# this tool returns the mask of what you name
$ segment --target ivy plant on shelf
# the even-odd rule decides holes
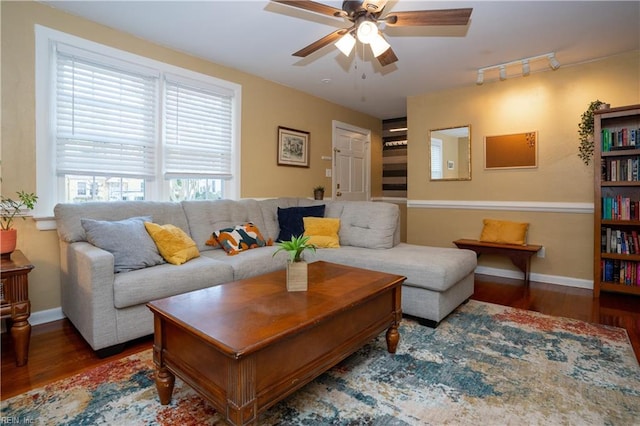
[[[578,125],[578,130],[580,143],[578,156],[587,166],[590,165],[594,152],[594,112],[597,110],[602,108],[607,103],[597,100],[590,103],[589,107],[587,109],[581,116],[581,120]]]

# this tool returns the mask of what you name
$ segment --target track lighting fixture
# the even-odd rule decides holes
[[[561,65],[555,56],[555,52],[545,54],[521,59],[513,61],[481,68],[478,69],[476,84],[480,85],[484,83],[485,71],[498,70],[498,75],[500,80],[507,80],[507,68],[512,65],[521,65],[522,73],[523,76],[528,76],[531,72],[531,62],[541,59],[547,59],[549,66],[552,70],[557,70]],[[541,69],[537,70],[541,72]]]

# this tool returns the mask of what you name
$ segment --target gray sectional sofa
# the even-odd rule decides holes
[[[184,201],[180,203],[140,201],[73,204],[59,204],[54,209],[59,238],[61,262],[62,310],[94,350],[103,355],[120,350],[126,342],[153,333],[153,316],[145,304],[149,301],[285,268],[286,254],[282,252],[272,256],[278,246],[266,246],[248,250],[232,256],[221,249],[205,244],[214,231],[249,222],[257,226],[265,239],[277,240],[279,233],[278,209],[319,205],[325,205],[325,217],[340,218],[339,240],[341,248],[328,248],[304,253],[307,261],[323,260],[407,276],[402,293],[402,308],[404,313],[436,324],[473,294],[474,273],[477,263],[475,253],[467,250],[413,245],[400,242],[400,218],[398,205],[383,202],[334,201],[328,200],[319,201],[302,198],[280,198],[261,200]],[[184,230],[196,243],[201,255],[181,265],[165,263],[126,272],[114,273],[114,255],[89,243],[81,220],[117,221],[138,216],[151,217],[154,223],[174,225]]]

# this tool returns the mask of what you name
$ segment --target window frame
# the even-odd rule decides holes
[[[55,95],[54,88],[55,56],[54,47],[56,43],[63,43],[117,61],[129,63],[133,69],[141,67],[157,70],[160,75],[158,86],[157,143],[158,160],[156,166],[155,179],[147,181],[145,187],[145,200],[154,201],[169,201],[169,181],[164,179],[163,136],[162,122],[163,114],[164,74],[171,75],[198,82],[204,86],[222,88],[232,93],[232,128],[231,132],[232,178],[226,181],[224,186],[225,198],[236,199],[240,198],[240,151],[241,107],[242,89],[240,84],[235,83],[145,57],[39,25],[35,25],[35,119],[36,141],[36,192],[40,198],[33,215],[37,218],[52,218],[54,206],[63,200],[64,192],[64,176],[57,176],[56,171],[54,130],[54,117]]]

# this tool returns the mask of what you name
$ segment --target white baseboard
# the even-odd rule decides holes
[[[34,325],[42,324],[58,320],[64,319],[66,315],[64,315],[60,306],[59,307],[41,311],[32,312],[29,318],[29,324]]]
[[[553,284],[586,289],[591,290],[593,289],[593,281],[591,280],[580,279],[569,277],[534,273],[530,273],[530,280],[532,281]],[[523,274],[521,271],[507,270],[482,266],[478,266],[475,271],[476,273],[500,277],[518,279],[523,279]]]

